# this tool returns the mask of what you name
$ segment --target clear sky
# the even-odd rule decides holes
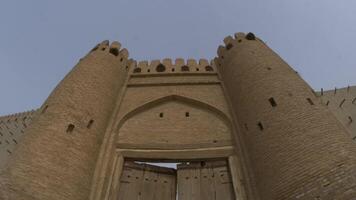
[[[0,115],[23,111],[39,107],[56,85],[75,64],[85,54],[99,42],[105,39],[120,41],[130,52],[130,56],[138,60],[149,60],[169,57],[198,58],[213,58],[219,45],[225,36],[238,32],[253,32],[261,38],[299,72],[314,89],[340,87],[356,84],[356,4],[356,0],[213,0],[76,0],[35,0],[1,0],[0,8]]]

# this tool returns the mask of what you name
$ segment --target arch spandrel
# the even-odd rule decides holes
[[[230,146],[232,143],[231,129],[229,119],[219,110],[209,105],[195,100],[180,96],[172,95],[155,100],[137,108],[132,111],[125,116],[120,126],[116,131],[117,137],[117,145],[121,148],[137,148],[160,149],[171,149],[196,148]]]

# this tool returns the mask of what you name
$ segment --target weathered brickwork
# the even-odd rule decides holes
[[[332,111],[339,120],[348,130],[351,138],[356,142],[356,86],[351,87],[347,87],[338,89],[336,88],[332,90],[320,92],[318,94],[321,98],[323,103],[328,109]]]
[[[7,116],[0,117],[0,171],[4,166],[8,159],[16,149],[17,145],[21,142],[22,138],[25,133],[25,129],[29,126],[32,120],[32,119],[36,112],[33,110],[27,112],[19,113]]]
[[[29,112],[0,118],[0,200],[119,200],[125,187],[132,191],[131,185],[120,186],[120,181],[127,180],[133,183],[136,179],[126,172],[124,162],[136,160],[163,161],[191,161],[204,168],[203,163],[215,162],[224,160],[224,169],[216,179],[229,180],[228,190],[236,199],[251,200],[317,199],[328,200],[356,200],[356,161],[355,126],[356,112],[355,87],[323,92],[315,94],[307,83],[285,62],[259,39],[252,34],[237,33],[234,37],[224,38],[225,46],[219,47],[216,60],[170,59],[137,62],[128,58],[128,51],[120,48],[120,43],[104,41],[87,54],[58,85],[37,112]],[[189,194],[182,190],[199,187],[179,187],[182,183],[172,170],[171,181],[176,181],[181,193]],[[177,188],[173,185],[171,193]],[[198,177],[194,173],[191,178]]]
[[[32,124],[26,131],[26,135],[10,160],[6,169],[2,172],[0,181],[1,187],[1,199],[12,200],[51,199],[62,200],[75,199],[87,199],[99,149],[105,129],[119,91],[122,86],[128,70],[126,67],[128,63],[126,50],[119,51],[120,45],[114,42],[110,47],[108,42],[104,42],[99,45],[97,50],[90,53],[78,63],[51,94],[41,108],[40,113]],[[117,51],[117,55],[113,55],[109,51]]]
[[[344,128],[314,94],[308,85],[279,57],[262,42],[252,34],[247,35],[239,33],[233,38],[228,36],[224,41],[226,45],[219,48],[218,52],[219,56],[216,60],[218,67],[232,103],[233,109],[237,117],[248,150],[248,154],[259,193],[262,199],[349,199],[356,196],[356,181],[354,177],[356,170],[356,147],[349,138]],[[322,184],[323,180],[330,184]]]

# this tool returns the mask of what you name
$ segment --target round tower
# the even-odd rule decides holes
[[[84,57],[60,83],[51,94],[38,112],[36,117],[26,131],[26,135],[14,153],[6,168],[0,176],[0,199],[9,200],[49,200],[88,200],[92,178],[100,146],[117,98],[127,76],[129,62],[127,49],[120,50],[120,43],[114,42],[110,45],[108,41],[104,41],[93,49],[88,55]]]
[[[241,136],[248,155],[252,173],[260,198],[265,200],[290,199],[350,199],[356,197],[356,145],[352,143],[345,129],[315,95],[309,85],[283,60],[260,40],[251,33],[247,34],[237,33],[234,38],[228,37],[224,39],[225,46],[220,46],[218,50],[218,56],[215,60],[233,108],[234,113],[241,131]]]

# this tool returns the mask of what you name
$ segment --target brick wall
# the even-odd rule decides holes
[[[119,91],[122,87],[128,72],[128,55],[126,49],[120,50],[120,44],[115,42],[109,46],[109,42],[104,41],[77,64],[73,69],[59,84],[40,109],[40,113],[28,128],[25,136],[9,161],[9,167],[5,168],[0,177],[0,199],[12,200],[17,199],[32,199],[81,200],[88,200],[92,179],[101,142],[116,99]]]
[[[322,105],[311,89],[292,68],[262,42],[252,34],[247,35],[239,33],[234,38],[230,37],[224,38],[225,46],[221,46],[218,51],[219,57],[215,60],[231,100],[233,109],[237,117],[239,125],[243,131],[243,135],[259,195],[263,199],[347,199],[356,196],[356,180],[354,176],[356,171],[356,147],[341,124],[326,107]]]

